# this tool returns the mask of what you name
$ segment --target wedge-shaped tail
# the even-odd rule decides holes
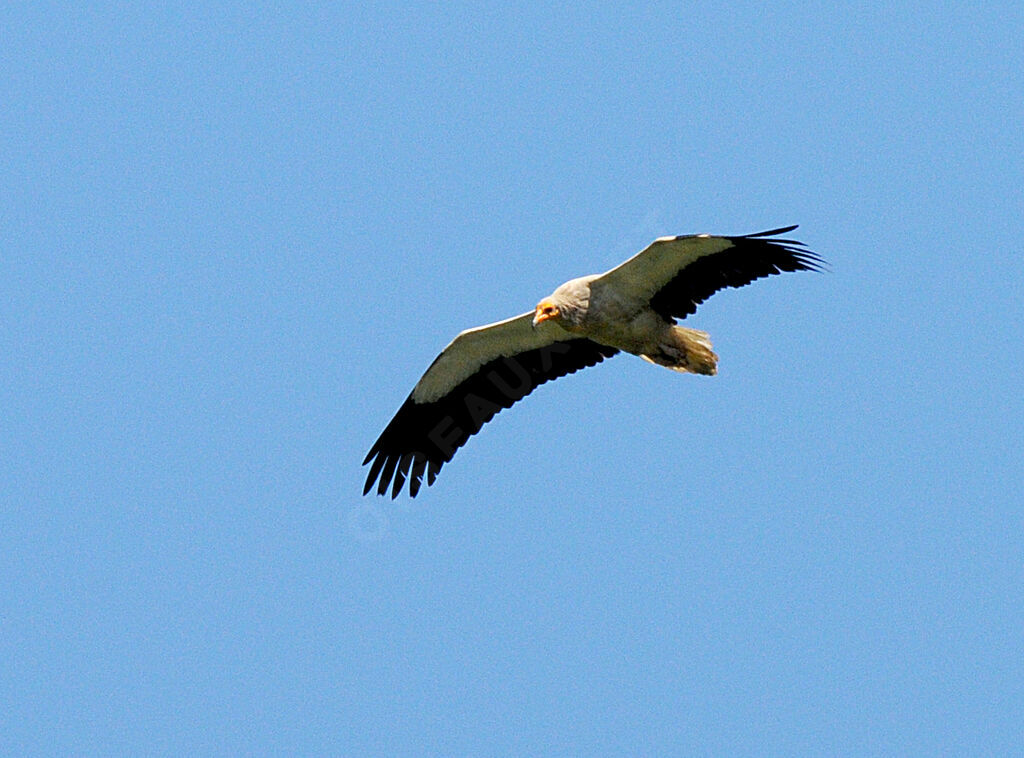
[[[673,326],[665,332],[664,338],[659,344],[658,354],[640,356],[646,360],[679,372],[712,375],[716,375],[718,357],[713,351],[709,336],[706,332],[679,326]]]

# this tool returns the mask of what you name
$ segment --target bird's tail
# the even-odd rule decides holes
[[[656,364],[661,365],[676,371],[708,375],[716,375],[718,356],[713,352],[710,337],[706,332],[679,326],[671,326],[665,333],[658,346],[658,353],[653,355],[641,355],[644,359]]]

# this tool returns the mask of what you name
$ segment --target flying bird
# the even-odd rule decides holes
[[[416,497],[424,479],[432,486],[440,470],[461,446],[501,409],[508,408],[543,383],[599,363],[623,351],[678,372],[713,375],[717,372],[717,357],[705,332],[679,326],[674,321],[692,315],[700,304],[720,289],[743,286],[768,275],[803,270],[820,271],[825,261],[798,241],[777,237],[798,228],[791,226],[744,236],[692,235],[661,237],[622,264],[602,274],[580,277],[566,282],[537,304],[534,310],[512,318],[461,332],[435,359],[369,451],[362,465],[371,464],[364,489],[364,496],[377,484],[377,494],[397,497],[407,480],[409,496]]]

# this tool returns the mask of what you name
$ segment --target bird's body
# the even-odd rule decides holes
[[[666,367],[685,372],[715,374],[717,357],[710,351],[710,341],[706,333],[680,327],[651,308],[648,302],[622,296],[617,289],[591,285],[601,279],[601,275],[592,275],[571,280],[562,285],[541,303],[556,304],[562,317],[558,324],[569,332]],[[578,303],[580,307],[573,318],[565,318],[566,308],[565,303]],[[698,351],[703,358],[698,362],[695,355]]]
[[[512,405],[542,383],[595,364],[622,351],[676,371],[712,375],[717,372],[717,358],[706,333],[677,325],[674,320],[692,314],[700,303],[721,288],[742,286],[762,276],[789,271],[820,269],[821,259],[793,240],[765,239],[795,229],[789,227],[742,237],[685,236],[660,238],[635,256],[606,273],[568,280],[538,304],[533,312],[460,333],[433,362],[367,455],[364,464],[372,462],[364,494],[379,480],[377,494],[384,494],[393,480],[392,497],[396,496],[408,479],[410,496],[416,496],[424,474],[431,485],[443,464],[497,412]]]

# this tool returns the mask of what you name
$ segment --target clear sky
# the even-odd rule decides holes
[[[1024,249],[1024,12],[1019,4],[899,3],[868,7],[800,2],[554,7],[547,3],[122,4],[8,3],[0,13],[0,746],[3,754],[668,755],[1008,755],[1024,746]],[[567,278],[608,269],[661,234],[746,233],[792,224],[832,272],[789,274],[717,295],[686,323],[711,332],[721,363],[717,378],[677,375],[625,355],[544,387],[487,426],[415,501],[361,498],[363,455],[434,356],[459,330],[523,312]]]

